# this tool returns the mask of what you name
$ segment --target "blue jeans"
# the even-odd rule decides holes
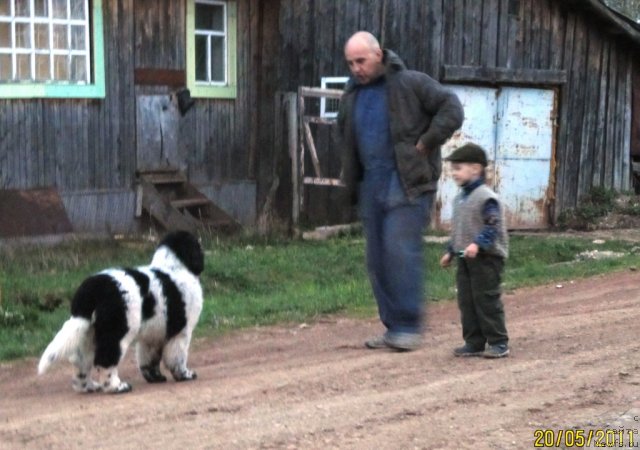
[[[365,178],[360,187],[360,212],[366,240],[366,264],[373,292],[377,302],[380,319],[390,333],[421,333],[424,307],[424,286],[423,233],[426,228],[434,196],[433,192],[423,194],[413,199],[407,198],[399,183],[397,176],[394,172],[391,177],[375,177]]]

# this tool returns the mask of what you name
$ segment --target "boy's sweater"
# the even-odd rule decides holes
[[[504,210],[496,193],[484,184],[484,180],[479,180],[464,187],[456,197],[454,201],[452,229],[450,249],[455,253],[465,249],[469,244],[474,242],[478,244],[482,251],[487,254],[491,254],[505,258],[508,256],[508,237],[504,215]]]

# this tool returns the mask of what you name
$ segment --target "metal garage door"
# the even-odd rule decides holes
[[[548,226],[547,197],[550,178],[553,140],[554,91],[549,90],[522,88],[503,88],[499,89],[462,86],[448,86],[459,96],[465,111],[465,121],[462,127],[442,149],[443,157],[447,156],[457,147],[467,142],[476,142],[487,150],[490,163],[487,172],[489,185],[499,194],[505,205],[508,227],[512,229],[529,229],[544,228]],[[445,163],[438,194],[436,226],[440,228],[449,228],[452,214],[452,201],[458,190],[452,179],[447,163]]]

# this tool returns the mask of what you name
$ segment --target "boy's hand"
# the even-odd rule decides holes
[[[449,267],[451,263],[451,258],[452,260],[451,254],[447,252],[442,257],[440,261],[440,266],[444,268]]]
[[[471,244],[465,248],[464,253],[464,257],[467,258],[471,258],[471,259],[476,257],[479,251],[479,246],[475,243]]]

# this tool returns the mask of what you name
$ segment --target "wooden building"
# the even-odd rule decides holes
[[[536,204],[548,224],[564,209],[576,206],[593,185],[622,190],[631,188],[631,155],[640,156],[640,28],[595,0],[75,0],[60,2],[8,0],[0,5],[0,189],[57,188],[75,230],[123,232],[141,231],[136,215],[136,170],[169,166],[183,169],[192,184],[245,225],[253,226],[262,217],[277,217],[286,222],[291,215],[291,187],[286,139],[282,137],[281,92],[296,92],[300,86],[319,86],[323,77],[348,76],[343,59],[343,43],[355,30],[366,29],[378,36],[385,47],[394,49],[410,68],[420,70],[456,88],[477,90],[518,88],[552,91],[550,156],[546,159],[548,178],[541,203]],[[308,190],[310,223],[341,222],[351,216],[338,188],[315,188]],[[329,132],[317,138],[324,142],[323,162],[335,171],[337,155]],[[187,86],[194,101],[192,109],[180,111],[179,91]]]

